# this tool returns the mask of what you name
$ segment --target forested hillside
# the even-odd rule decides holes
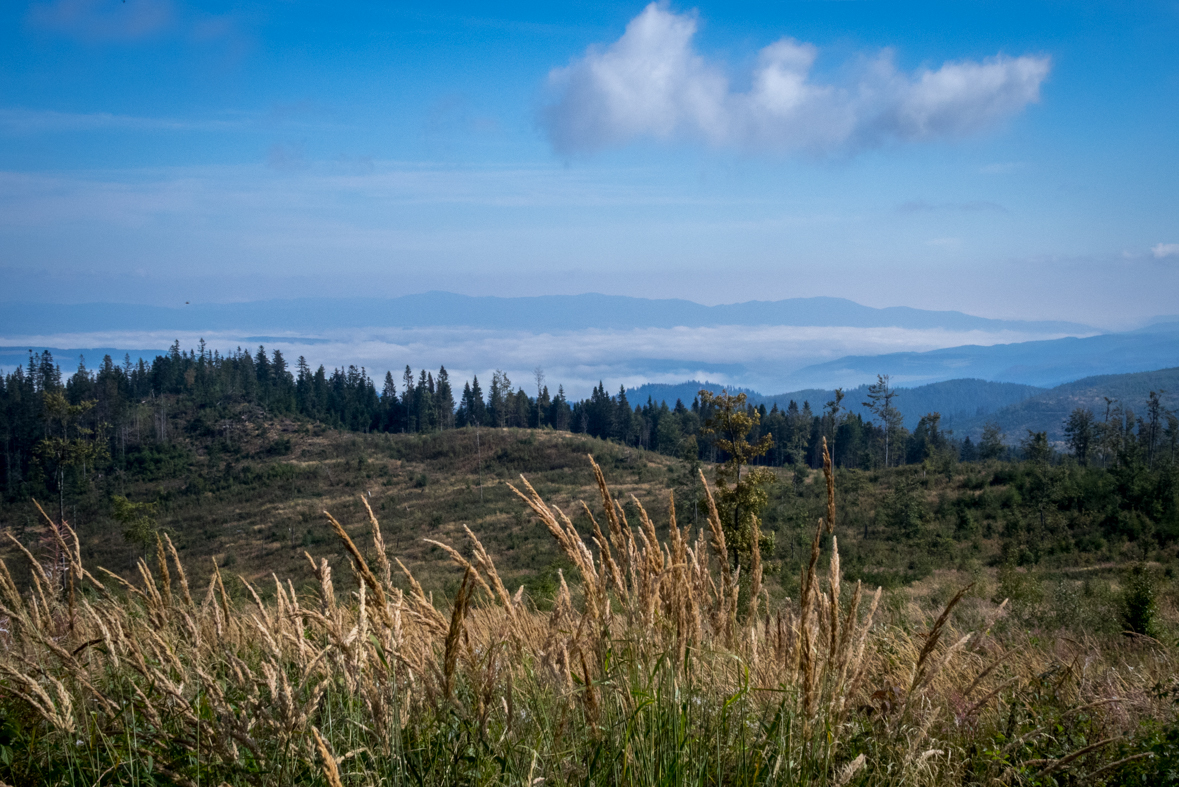
[[[1179,367],[1148,372],[1090,377],[1042,391],[1019,402],[997,410],[989,414],[966,419],[957,424],[957,430],[961,435],[980,434],[988,421],[997,424],[1005,433],[1019,435],[1030,431],[1046,431],[1051,441],[1065,441],[1068,437],[1066,427],[1071,413],[1079,408],[1091,412],[1094,418],[1104,421],[1120,417],[1134,422],[1143,409],[1150,406],[1151,392],[1159,395],[1159,406],[1172,413],[1179,408]]]
[[[913,387],[897,387],[896,407],[901,412],[904,428],[914,429],[923,415],[934,412],[941,413],[943,428],[958,430],[960,424],[974,421],[1012,404],[1020,402],[1044,392],[1043,388],[1012,383],[1000,383],[977,379],[957,379]],[[751,404],[788,408],[790,400],[799,403],[823,403],[834,398],[834,389],[807,389],[772,395],[765,395],[745,388],[691,381],[677,384],[646,384],[627,392],[633,401],[642,401],[650,397],[656,403],[692,400],[702,388],[716,393],[724,389],[733,394],[745,392]],[[870,385],[844,389],[844,404],[848,411],[870,417],[869,409],[864,405]]]
[[[485,389],[477,377],[458,386],[442,366],[437,373],[406,368],[400,382],[387,373],[379,389],[362,368],[310,369],[301,357],[292,367],[279,351],[235,352],[225,355],[202,348],[184,353],[178,345],[152,361],[118,364],[108,355],[94,371],[81,365],[67,377],[46,350],[0,380],[0,437],[4,452],[0,487],[6,500],[66,496],[71,485],[106,467],[122,472],[171,443],[176,427],[198,437],[231,436],[243,405],[272,416],[295,417],[354,432],[423,433],[473,426],[570,431],[668,455],[712,462],[725,457],[700,427],[711,416],[711,404],[693,400],[630,402],[625,389],[612,396],[600,384],[587,400],[569,401],[560,385],[554,396],[542,379],[531,381],[535,395],[497,371]],[[835,466],[867,468],[928,461],[942,454],[969,461],[1023,451],[1020,446],[1066,434],[1070,450],[1083,462],[1096,455],[1106,463],[1128,453],[1173,458],[1179,438],[1179,422],[1172,411],[1177,373],[1173,370],[1110,380],[1093,378],[1005,410],[1004,419],[971,435],[961,428],[951,435],[941,412],[921,412],[923,403],[954,401],[965,407],[977,391],[991,391],[992,400],[1029,394],[1025,387],[955,381],[911,390],[892,388],[884,377],[881,390],[859,389],[821,401],[746,404],[758,417],[751,437],[772,436],[772,448],[756,461],[771,466],[818,467],[823,437],[832,444]],[[1059,430],[1024,429],[1017,418],[1050,407]],[[1120,394],[1126,396],[1100,412],[1094,406]],[[185,414],[180,428],[168,417],[176,410]]]
[[[464,382],[457,397],[446,369],[386,378],[380,392],[362,369],[311,370],[301,360],[291,369],[280,353],[183,352],[176,346],[153,362],[117,365],[108,356],[96,370],[80,368],[66,378],[47,352],[0,380],[0,439],[4,443],[2,522],[20,532],[36,532],[30,498],[43,500],[56,515],[125,539],[93,542],[126,557],[125,543],[150,539],[146,521],[170,522],[200,554],[249,556],[253,569],[297,558],[299,545],[318,537],[309,523],[329,498],[348,511],[357,492],[383,491],[381,506],[395,505],[406,534],[436,531],[443,522],[497,522],[506,500],[493,481],[523,470],[552,481],[568,501],[593,482],[589,475],[565,476],[585,452],[619,459],[631,483],[678,490],[693,507],[700,505],[694,468],[731,459],[707,425],[717,414],[714,398],[632,405],[623,391],[612,397],[600,385],[587,400],[571,402],[539,383],[539,397],[513,385],[502,372],[494,374],[485,394],[478,379]],[[938,413],[928,413],[906,430],[897,406],[905,394],[882,381],[855,397],[870,404],[869,417],[847,412],[848,396],[817,403],[738,405],[749,424],[748,439],[766,449],[748,459],[782,482],[770,494],[764,524],[779,535],[777,559],[792,564],[804,552],[806,514],[795,499],[821,464],[823,440],[832,448],[835,468],[867,472],[845,490],[848,521],[863,538],[847,542],[847,566],[907,573],[913,547],[929,559],[955,560],[962,540],[986,539],[973,548],[980,558],[1111,551],[1110,558],[1145,536],[1162,549],[1179,534],[1175,505],[1179,420],[1150,390],[1140,409],[1116,406],[1107,417],[1079,407],[1068,413],[1066,451],[1056,449],[1044,431],[1005,435],[992,423],[978,441],[945,433]],[[1131,393],[1165,379],[1147,377],[1124,389]],[[521,563],[519,571],[547,565],[551,556]],[[908,466],[902,475],[878,476],[880,469]]]
[[[792,373],[792,378],[806,384],[811,381],[862,381],[882,372],[915,382],[934,382],[964,376],[1046,387],[1058,385],[1087,376],[1123,374],[1141,372],[1169,365],[1179,356],[1179,322],[1160,322],[1136,331],[987,345],[968,345],[916,352],[850,356],[804,368]]]

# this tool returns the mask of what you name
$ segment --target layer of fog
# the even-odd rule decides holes
[[[208,348],[224,353],[241,349],[256,353],[260,344],[269,352],[280,349],[292,368],[302,355],[311,367],[363,367],[380,389],[386,372],[392,372],[400,391],[405,366],[436,372],[443,365],[459,384],[477,374],[485,386],[494,370],[503,369],[518,387],[535,390],[534,369],[544,369],[546,383],[554,393],[561,384],[570,397],[585,397],[601,380],[611,392],[649,382],[674,383],[692,379],[744,386],[769,394],[824,382],[791,377],[805,366],[846,356],[927,350],[965,345],[992,345],[1059,337],[1009,331],[995,332],[875,328],[767,326],[763,327],[719,326],[703,328],[596,330],[561,333],[534,333],[461,328],[399,329],[384,328],[295,336],[274,332],[266,336],[225,333],[124,332],[59,334],[36,336],[0,336],[0,346],[67,348],[109,347],[166,349],[178,340],[183,350],[196,349],[203,337]],[[77,368],[77,357],[58,357],[58,361],[67,375]],[[85,358],[87,368],[96,368],[102,358]]]

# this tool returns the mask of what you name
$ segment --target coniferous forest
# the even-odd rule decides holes
[[[561,386],[552,394],[540,371],[528,390],[497,371],[485,385],[476,377],[457,388],[444,366],[436,372],[406,368],[400,381],[387,373],[379,389],[363,368],[311,369],[301,357],[292,366],[280,351],[218,353],[202,344],[196,351],[182,351],[178,343],[151,362],[106,358],[93,370],[82,362],[68,376],[48,351],[30,354],[27,365],[0,377],[0,435],[4,452],[0,485],[6,500],[62,496],[70,484],[110,469],[125,473],[167,448],[173,415],[183,415],[184,428],[196,436],[216,436],[219,430],[232,429],[232,420],[243,406],[274,416],[298,416],[333,428],[362,433],[430,433],[465,427],[547,429],[582,434],[670,456],[715,462],[726,456],[701,429],[713,414],[710,401],[631,403],[624,387],[612,396],[600,383],[586,400],[570,401]],[[774,467],[819,468],[822,464],[822,441],[829,440],[835,467],[870,469],[937,462],[1027,458],[1058,462],[1066,456],[1080,466],[1145,473],[1167,488],[1178,458],[1179,419],[1160,404],[1159,395],[1152,391],[1136,415],[1131,403],[1114,403],[1101,415],[1078,407],[1063,426],[1069,442],[1059,453],[1042,432],[1003,436],[996,427],[987,428],[977,443],[941,430],[939,413],[922,414],[914,430],[904,429],[886,377],[867,390],[872,420],[847,411],[840,392],[828,403],[790,402],[786,408],[745,405],[755,415],[750,441],[769,435],[773,443],[755,462]],[[1174,506],[1164,501],[1150,507],[1158,515]]]
[[[268,417],[294,417],[343,431],[424,435],[471,427],[568,431],[698,464],[724,462],[729,456],[703,427],[715,415],[712,397],[694,398],[691,404],[630,403],[623,388],[612,396],[600,383],[585,400],[569,402],[561,385],[553,396],[539,369],[530,392],[497,370],[485,387],[476,376],[458,388],[443,365],[438,372],[405,370],[399,382],[388,372],[379,390],[363,368],[311,369],[302,357],[292,367],[279,351],[221,353],[204,348],[183,352],[177,344],[150,363],[115,362],[109,355],[93,370],[82,363],[68,376],[48,352],[29,353],[27,365],[0,377],[0,440],[4,446],[0,488],[9,503],[35,498],[59,502],[103,479],[108,484],[178,460],[175,430],[204,441],[230,435],[245,411]],[[1005,437],[992,425],[977,443],[943,432],[937,412],[923,415],[913,431],[904,429],[886,376],[868,389],[870,420],[846,411],[841,393],[826,403],[792,402],[785,408],[743,405],[750,420],[750,443],[770,439],[750,464],[804,471],[822,467],[824,441],[830,445],[833,467],[868,470],[916,465],[923,472],[959,462],[1013,461],[1009,475],[1031,488],[1025,493],[1087,522],[1086,537],[1124,538],[1147,534],[1165,544],[1179,538],[1177,490],[1179,419],[1160,405],[1158,393],[1151,392],[1137,414],[1129,404],[1110,403],[1104,415],[1076,408],[1063,426],[1068,445],[1052,445],[1042,431]]]

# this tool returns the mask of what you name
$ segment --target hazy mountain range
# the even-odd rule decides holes
[[[800,369],[791,376],[803,385],[809,382],[834,385],[857,382],[878,373],[888,373],[898,382],[916,383],[962,377],[971,377],[1049,387],[1087,376],[1151,370],[1179,363],[1179,321],[1155,324],[1136,331],[986,346],[964,346],[920,352],[907,352],[868,356],[850,356]]]
[[[107,303],[90,303],[64,306],[20,302],[0,304],[0,335],[30,335],[110,331],[250,331],[313,332],[352,328],[389,327],[409,328],[461,326],[497,330],[520,330],[536,333],[589,329],[616,329],[695,327],[726,325],[758,326],[762,325],[930,328],[958,331],[1008,331],[1049,334],[1095,334],[1093,327],[1070,322],[997,320],[951,311],[930,311],[905,307],[871,308],[842,298],[818,297],[709,306],[678,299],[651,299],[595,294],[518,297],[469,296],[436,291],[387,299],[297,299],[215,304],[179,304],[172,307]]]
[[[976,379],[957,379],[914,387],[897,387],[898,395],[894,403],[903,416],[905,428],[913,429],[922,416],[932,411],[942,414],[942,427],[955,429],[980,417],[989,416],[1002,409],[1046,393],[1046,389],[1011,383],[999,383]],[[689,406],[702,387],[717,393],[724,387],[713,383],[686,382],[674,385],[646,385],[626,392],[632,404],[643,403],[650,397],[657,403],[665,400],[672,407],[677,399]],[[806,403],[817,415],[834,396],[834,389],[809,388],[772,395],[766,395],[744,389],[750,403],[783,409],[793,400],[801,409]],[[845,389],[842,407],[870,419],[871,415],[863,404],[867,399],[867,384]],[[736,389],[729,389],[730,394],[742,392]]]
[[[894,404],[903,415],[906,428],[913,429],[923,415],[936,411],[942,415],[941,427],[953,430],[957,436],[979,438],[985,423],[998,423],[1010,442],[1017,442],[1030,430],[1047,432],[1051,440],[1063,441],[1063,423],[1073,409],[1083,407],[1092,410],[1099,419],[1104,417],[1108,397],[1141,414],[1150,391],[1162,391],[1162,406],[1172,410],[1179,409],[1179,367],[1146,372],[1089,377],[1047,389],[1012,383],[999,383],[976,379],[958,379],[909,388],[900,387]],[[712,383],[686,382],[674,385],[645,385],[627,392],[632,404],[645,402],[649,396],[657,403],[665,400],[671,407],[678,398],[689,406],[701,387],[717,392],[723,387]],[[746,390],[750,403],[785,408],[792,400],[801,408],[807,401],[817,415],[834,396],[834,390],[804,389],[770,396]],[[843,407],[868,419],[871,415],[864,406],[868,385],[844,390]]]
[[[518,384],[531,379],[535,368],[543,368],[551,388],[563,383],[569,396],[583,397],[601,380],[613,392],[623,387],[701,379],[760,391],[853,388],[872,382],[879,373],[891,374],[894,384],[915,390],[924,384],[971,379],[1016,386],[970,389],[977,401],[936,408],[948,418],[963,419],[980,407],[992,411],[1026,397],[1029,387],[1046,388],[1093,375],[1130,373],[1179,365],[1179,319],[1121,333],[1106,333],[1079,323],[990,319],[952,311],[868,307],[840,298],[806,298],[712,306],[681,300],[656,300],[597,294],[508,298],[432,292],[389,299],[316,299],[166,306],[96,303],[76,305],[0,304],[0,368],[24,363],[28,350],[49,348],[68,373],[82,354],[91,368],[105,355],[151,358],[177,339],[186,350],[206,339],[211,349],[281,349],[290,361],[304,355],[312,366],[364,366],[375,379],[391,371],[398,380],[407,363],[415,369],[445,366],[459,379],[505,369]]]

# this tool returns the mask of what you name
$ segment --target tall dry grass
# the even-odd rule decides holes
[[[633,523],[594,463],[601,507],[582,506],[591,530],[581,534],[566,513],[546,503],[523,477],[513,490],[550,532],[576,571],[571,585],[563,575],[551,610],[541,613],[520,589],[510,593],[474,532],[462,546],[439,544],[463,574],[456,596],[441,608],[402,564],[388,558],[377,519],[368,508],[373,548],[363,551],[330,513],[326,517],[350,560],[351,575],[334,578],[328,559],[307,556],[318,592],[300,595],[291,581],[273,577],[273,601],[243,578],[226,577],[217,566],[196,595],[168,537],[158,542],[154,568],[140,560],[138,583],[84,567],[76,533],[46,517],[59,556],[48,566],[22,547],[33,576],[24,594],[0,562],[0,614],[8,620],[0,660],[0,772],[16,783],[67,784],[690,784],[839,784],[1048,783],[1091,776],[1100,781],[1146,760],[1126,745],[1143,719],[1162,719],[1167,708],[1152,690],[1173,680],[1172,649],[1151,643],[1033,642],[1021,633],[998,637],[990,630],[1004,611],[959,590],[941,610],[882,609],[880,589],[843,586],[836,532],[824,558],[825,531],[835,529],[835,477],[827,461],[828,513],[817,525],[796,598],[772,599],[755,553],[747,577],[729,563],[725,535],[709,492],[706,529],[679,527],[672,499],[663,537],[639,500],[632,498]]]

